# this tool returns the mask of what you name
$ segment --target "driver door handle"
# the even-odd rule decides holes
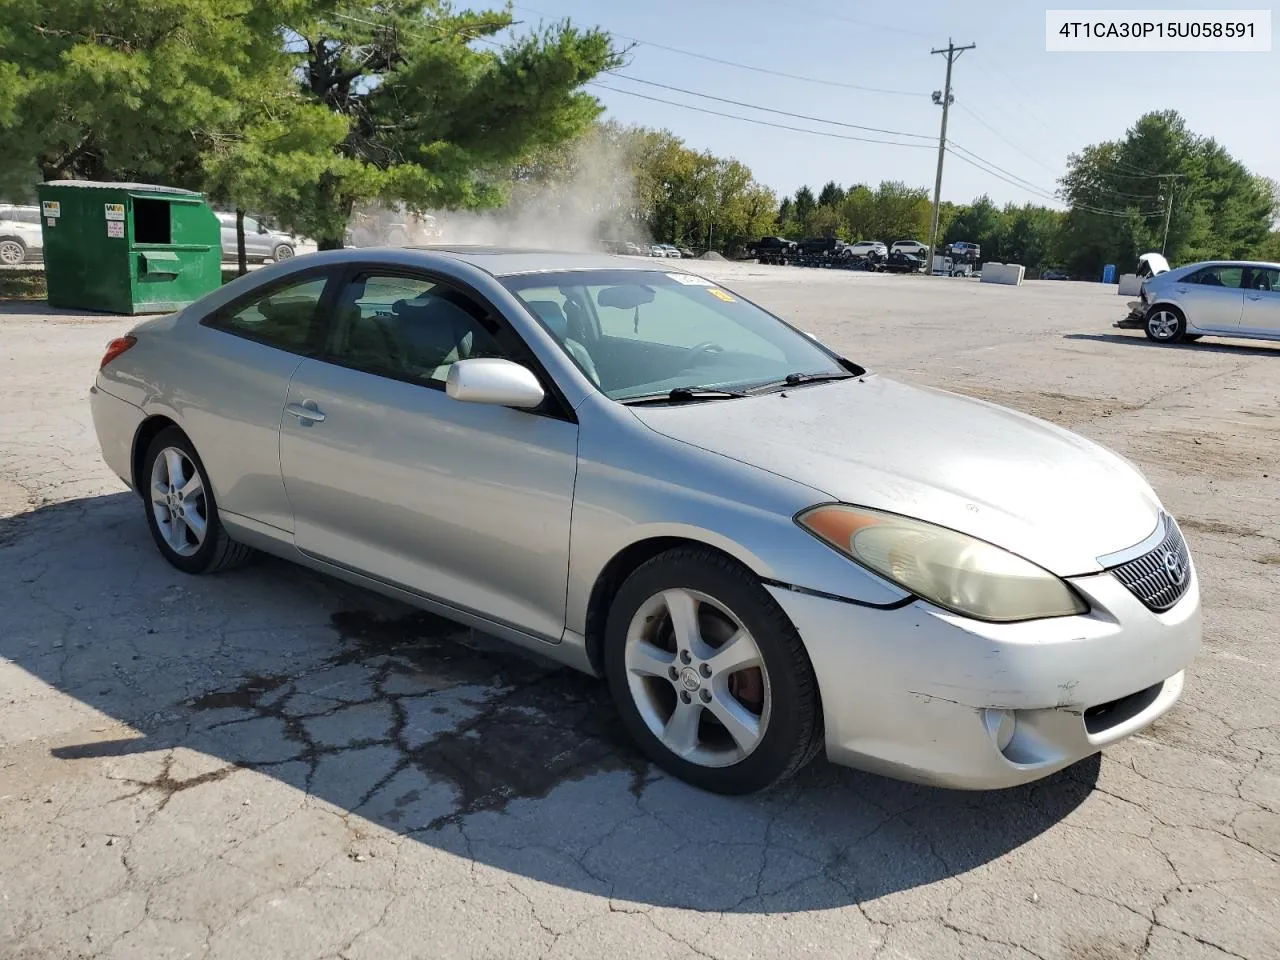
[[[295,417],[304,424],[324,422],[326,418],[313,401],[305,401],[301,404],[291,403],[286,405],[285,412]]]

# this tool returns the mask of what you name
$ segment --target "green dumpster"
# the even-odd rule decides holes
[[[130,315],[174,312],[221,286],[221,228],[215,215],[200,193],[155,185],[67,180],[47,182],[37,187],[41,208],[44,257],[49,305]]]

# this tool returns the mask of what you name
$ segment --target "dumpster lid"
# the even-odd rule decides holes
[[[159,251],[147,250],[140,253],[147,262],[179,262],[180,258],[177,253],[170,251]]]
[[[160,185],[126,182],[116,182],[77,180],[54,180],[44,182],[41,186],[64,187],[90,189],[98,189],[133,192],[151,192],[198,197],[203,196],[199,192],[181,188]]]

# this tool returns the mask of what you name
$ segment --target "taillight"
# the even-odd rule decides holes
[[[107,346],[106,351],[100,363],[100,370],[104,368],[115,359],[136,344],[137,340],[135,336],[129,335],[112,340]]]

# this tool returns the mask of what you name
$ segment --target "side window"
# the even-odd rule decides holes
[[[1245,282],[1248,289],[1259,291],[1280,293],[1280,270],[1273,268],[1264,268],[1257,267],[1249,269]]]
[[[1221,287],[1240,289],[1242,284],[1244,268],[1236,266],[1215,266],[1202,269],[1189,278],[1187,282],[1204,286]]]
[[[491,356],[519,360],[523,352],[512,333],[496,321],[479,301],[458,289],[424,277],[409,277],[368,273],[347,284],[338,296],[335,321],[326,353],[329,360],[373,374],[438,387],[444,384],[450,365],[460,359]]]
[[[209,326],[291,352],[301,354],[309,352],[318,320],[318,308],[328,281],[328,276],[318,276],[296,283],[274,288],[265,296],[247,304],[216,313],[205,323]]]

